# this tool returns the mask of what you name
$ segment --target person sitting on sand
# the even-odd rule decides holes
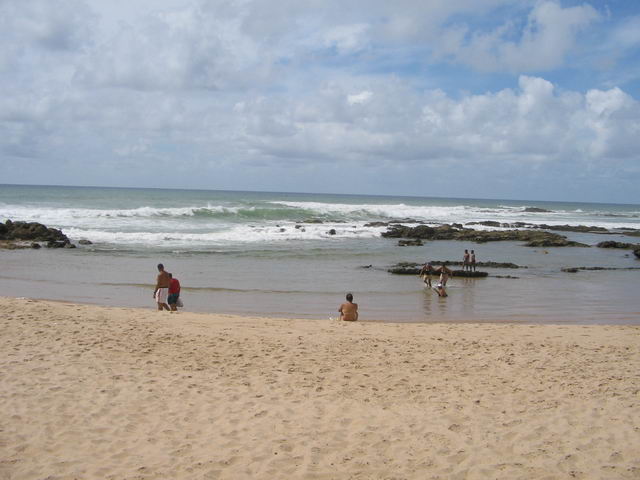
[[[158,264],[157,266],[159,273],[157,277],[156,286],[154,292],[154,298],[156,301],[158,306],[158,310],[161,311],[165,310],[170,311],[170,308],[167,303],[168,297],[168,291],[170,283],[170,278],[169,273],[164,270],[163,264]]]
[[[340,316],[340,320],[347,321],[354,321],[358,320],[358,305],[353,302],[353,296],[350,292],[346,296],[347,302],[342,304],[339,309]]]
[[[471,250],[470,259],[470,270],[471,272],[471,267],[475,273],[476,269],[476,256],[474,250]]]
[[[179,298],[180,292],[180,282],[169,273],[170,282],[168,292],[168,303],[170,307],[171,311],[177,311],[177,306]]]
[[[425,284],[430,288],[432,287],[431,280],[431,276],[433,272],[433,268],[431,264],[431,263],[426,262],[423,266],[419,273],[420,278],[422,278]]]

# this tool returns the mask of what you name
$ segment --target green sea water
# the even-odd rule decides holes
[[[592,248],[532,249],[511,241],[480,244],[450,241],[427,242],[421,247],[397,247],[397,240],[380,237],[386,227],[368,225],[372,222],[418,221],[433,225],[490,220],[555,225],[595,225],[613,231],[607,235],[567,233],[568,238],[592,245],[607,239],[634,242],[626,233],[640,228],[640,205],[631,205],[375,196],[76,187],[15,186],[0,185],[0,222],[8,219],[40,222],[63,230],[75,242],[85,238],[93,244],[70,250],[28,250],[0,251],[0,285],[5,295],[60,299],[112,305],[153,307],[152,294],[156,263],[161,262],[182,281],[184,302],[188,310],[326,319],[334,315],[346,292],[351,291],[360,305],[362,319],[396,321],[493,321],[595,323],[638,323],[640,318],[637,290],[640,262],[627,250]],[[513,270],[489,269],[489,278],[468,280],[454,278],[449,285],[449,298],[443,299],[423,287],[418,278],[392,275],[385,270],[395,262],[460,259],[464,249],[474,249],[480,261],[512,262],[527,268]],[[561,268],[573,266],[618,268],[567,273]]]

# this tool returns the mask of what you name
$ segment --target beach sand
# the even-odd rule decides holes
[[[640,471],[640,326],[571,326],[495,324],[399,324],[251,318],[206,314],[156,312],[150,309],[113,308],[2,297],[0,361],[0,479],[397,479],[639,479]]]

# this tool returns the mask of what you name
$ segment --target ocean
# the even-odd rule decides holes
[[[160,262],[182,282],[184,306],[188,310],[262,316],[325,319],[337,316],[337,308],[348,291],[353,293],[363,320],[408,322],[483,321],[541,323],[640,323],[640,303],[637,298],[640,263],[629,250],[596,248],[594,244],[606,240],[640,243],[639,237],[623,235],[633,229],[640,230],[640,205],[629,205],[476,199],[152,189],[0,185],[0,220],[36,221],[62,230],[75,243],[84,238],[93,243],[73,249],[0,250],[0,287],[4,296],[20,296],[152,308],[156,264]],[[432,225],[486,221],[556,225],[584,225],[606,227],[611,234],[557,232],[593,247],[531,248],[516,242],[492,242],[428,241],[421,247],[399,247],[396,239],[380,237],[386,227],[367,224],[410,219]],[[448,299],[424,288],[418,277],[393,275],[385,270],[395,263],[461,259],[464,249],[475,249],[478,261],[511,262],[527,268],[511,269],[487,268],[489,278],[450,280]],[[603,267],[615,269],[563,272],[563,267]],[[475,229],[494,228],[474,224]]]

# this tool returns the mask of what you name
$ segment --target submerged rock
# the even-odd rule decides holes
[[[553,211],[547,209],[535,207],[527,207],[522,211],[526,212],[535,213],[549,213]]]
[[[424,246],[423,242],[419,239],[414,239],[416,240],[399,240],[398,242],[398,246]]]
[[[635,250],[634,248],[633,253],[636,257],[640,259],[640,248],[636,249]]]
[[[488,276],[488,272],[478,271],[453,270],[455,271],[452,272],[452,276],[456,277],[477,278],[483,278]]]

